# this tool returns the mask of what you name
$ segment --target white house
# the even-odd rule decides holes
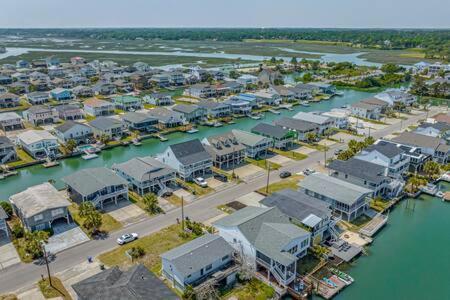
[[[58,146],[57,138],[48,132],[44,130],[29,130],[19,134],[17,137],[18,142],[27,153],[36,158],[54,157],[58,152]]]
[[[334,125],[334,120],[331,118],[326,116],[314,114],[312,113],[303,112],[299,112],[293,116],[293,118],[314,124],[318,127],[318,134],[324,134],[325,131],[333,127]]]
[[[243,74],[245,75],[242,75],[238,78],[235,80],[239,83],[245,86],[250,85],[258,84],[257,83],[259,78],[253,75],[247,74]]]
[[[375,95],[374,97],[378,99],[382,100],[386,102],[391,106],[392,106],[396,103],[400,103],[406,105],[406,106],[410,106],[417,101],[417,97],[408,93],[405,92],[397,89],[392,89],[394,90],[388,90],[381,93]]]
[[[328,117],[326,118],[331,118],[333,121],[333,127],[341,129],[345,129],[349,127],[350,123],[349,122],[350,111],[346,109],[342,109],[336,108],[337,109],[333,109],[330,111],[321,113],[321,116]]]
[[[76,140],[77,144],[82,143],[88,143],[91,138],[93,137],[93,133],[92,128],[84,124],[72,121],[68,121],[63,124],[55,128],[55,134],[61,143],[65,144],[70,140]]]

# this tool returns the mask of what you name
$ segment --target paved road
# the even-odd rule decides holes
[[[107,239],[91,241],[67,250],[57,254],[55,261],[51,263],[51,268],[52,272],[56,273],[79,264],[87,259],[87,256],[96,256],[101,253],[109,250],[116,246],[115,240],[121,235],[127,232],[136,232],[141,236],[150,234],[175,223],[177,218],[180,217],[181,210],[178,208],[163,215],[159,215],[155,217],[127,227],[119,231],[113,233]],[[240,184],[199,199],[185,206],[185,215],[196,221],[205,221],[220,214],[216,207],[265,186],[267,178],[264,174],[246,183]],[[40,278],[41,274],[46,274],[45,266],[37,266],[33,264],[19,264],[0,271],[0,294],[8,292],[13,292],[24,287],[28,287],[37,282]],[[296,161],[278,171],[274,171],[270,173],[270,182],[272,183],[280,180],[279,175],[280,171],[288,171],[295,173],[314,166],[319,162],[323,164],[325,156],[323,152],[312,152],[305,160],[300,161]],[[373,138],[380,138],[392,133],[400,130],[400,122],[373,132]],[[425,118],[425,112],[402,122],[403,129],[414,124],[419,120]],[[343,144],[334,144],[327,153],[329,159],[336,149],[343,149],[347,146]],[[438,109],[433,107],[433,111],[429,112],[429,116],[437,113]]]

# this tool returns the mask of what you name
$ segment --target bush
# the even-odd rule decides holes
[[[145,251],[142,247],[138,246],[134,247],[133,247],[129,250],[129,254],[133,260],[137,259],[145,255]]]
[[[11,217],[13,213],[13,209],[11,204],[10,203],[5,201],[1,201],[0,203],[0,207],[2,207],[4,211],[5,211],[8,216],[9,219]]]
[[[18,239],[23,237],[24,235],[24,230],[22,226],[18,224],[15,224],[12,229],[12,234],[14,238]]]

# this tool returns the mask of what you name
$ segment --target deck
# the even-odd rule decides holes
[[[366,236],[371,237],[377,232],[387,223],[388,218],[389,217],[381,214],[377,214],[374,218],[365,225],[359,230],[360,233]]]

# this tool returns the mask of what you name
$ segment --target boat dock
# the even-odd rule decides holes
[[[360,233],[368,237],[371,237],[377,232],[387,223],[388,217],[388,216],[381,214],[377,214],[374,218],[365,225],[359,230]]]
[[[312,286],[316,293],[325,299],[331,299],[347,286],[353,283],[353,278],[345,273],[335,268],[329,268],[328,265],[330,264],[323,260],[314,270],[305,277],[305,281]]]

